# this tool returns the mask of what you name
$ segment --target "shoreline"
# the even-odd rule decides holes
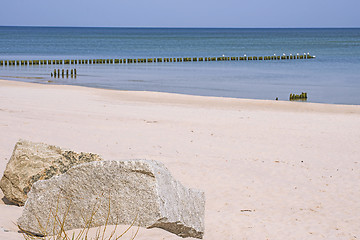
[[[233,101],[238,101],[237,104],[244,106],[251,105],[251,107],[255,107],[264,106],[276,109],[284,108],[291,111],[290,104],[294,105],[296,109],[293,111],[306,111],[333,112],[346,113],[346,112],[353,113],[360,113],[360,105],[354,104],[343,104],[323,103],[319,103],[303,101],[275,100],[257,99],[213,96],[201,95],[194,95],[183,93],[162,92],[152,91],[121,90],[108,88],[84,86],[78,85],[54,84],[31,82],[26,82],[13,80],[1,79],[0,80],[1,85],[16,86],[14,85],[22,86],[20,85],[31,87],[31,85],[38,85],[46,87],[52,87],[59,88],[64,87],[64,89],[84,89],[106,91],[112,94],[116,93],[123,97],[125,97],[124,100],[150,101],[162,103],[165,102],[160,100],[173,95],[174,103],[178,103],[182,102],[185,103],[189,99],[194,100],[201,105],[202,102],[216,102],[224,106]],[[149,100],[150,95],[156,96]],[[142,95],[146,95],[145,99]],[[281,106],[273,105],[277,104]]]
[[[57,79],[42,77],[36,77],[14,76],[0,76],[0,81],[20,82],[36,84],[50,85],[59,86],[59,85],[64,86],[76,86],[80,87],[100,89],[105,90],[109,90],[129,92],[142,92],[165,93],[182,95],[191,96],[222,98],[236,99],[251,100],[257,100],[272,101],[276,98],[259,98],[231,96],[219,96],[215,94],[210,93],[204,94],[195,94],[183,92],[174,92],[163,90],[158,91],[156,90],[133,90],[119,89],[116,87],[90,86],[86,86],[90,84],[76,84],[76,82],[67,84],[56,82]],[[290,102],[298,102],[320,104],[332,105],[351,106],[360,106],[360,103],[356,103],[359,101],[338,103],[334,101],[323,101],[318,99],[314,101],[305,101],[295,100]],[[287,96],[283,96],[277,101],[288,102],[289,100],[289,94]],[[43,81],[32,82],[24,81],[24,79],[40,79]],[[23,80],[15,80],[17,79],[21,79]]]
[[[167,93],[112,90],[77,86],[37,84],[0,79],[0,177],[4,171],[16,141],[20,138],[36,142],[43,142],[79,152],[91,152],[99,154],[105,159],[153,159],[164,163],[174,177],[187,187],[202,189],[206,197],[204,240],[227,239],[354,239],[360,237],[359,223],[360,215],[360,191],[358,187],[360,171],[360,105],[341,105],[297,102],[196,96]],[[0,202],[0,239],[23,239],[13,223],[21,214],[22,208]],[[169,239],[178,240],[182,238],[159,229],[141,229],[136,239]]]

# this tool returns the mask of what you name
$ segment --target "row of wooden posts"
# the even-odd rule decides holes
[[[293,54],[288,55],[276,56],[277,55],[269,56],[246,56],[246,55],[239,57],[224,57],[226,56],[218,57],[202,57],[164,58],[139,58],[135,59],[131,58],[117,59],[92,59],[70,60],[0,60],[0,66],[9,66],[32,65],[50,65],[85,64],[104,64],[141,63],[166,62],[186,62],[209,61],[222,61],[257,60],[278,60],[301,59],[311,59],[316,57],[309,54],[298,55],[291,55]]]
[[[51,71],[51,77],[55,77],[56,79],[56,77],[60,78],[60,75],[63,79],[65,76],[65,74],[68,79],[69,75],[69,69],[66,70],[66,74],[64,69],[61,70],[61,76],[60,73],[60,69],[54,69],[53,74]],[[71,78],[75,77],[76,79],[77,71],[76,69],[72,69],[70,70]]]
[[[296,94],[291,93],[289,99],[291,101],[306,101],[307,99],[307,93],[302,92],[302,93],[298,95]]]

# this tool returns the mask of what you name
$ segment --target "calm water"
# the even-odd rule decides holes
[[[60,66],[0,66],[0,78],[33,82],[46,83],[50,80],[55,84],[65,84],[127,90],[138,90],[170,92],[199,95],[262,99],[274,99],[287,100],[290,93],[308,92],[309,102],[349,104],[360,104],[360,29],[193,29],[119,28],[63,28],[17,27],[0,27],[0,60],[53,59],[133,58],[148,57],[193,57],[230,56],[253,56],[292,54],[308,52],[312,55],[317,55],[316,59],[302,60],[272,61],[199,62],[173,63],[152,63],[132,64],[76,65],[78,75],[76,79],[54,79],[49,76],[54,68],[70,69],[75,67],[70,65]]]

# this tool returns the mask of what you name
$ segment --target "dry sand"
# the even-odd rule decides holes
[[[236,99],[191,96],[163,93],[118,91],[69,86],[43,85],[0,80],[0,177],[3,172],[16,142],[20,138],[53,144],[75,150],[98,153],[106,159],[146,158],[164,162],[175,177],[187,186],[204,190],[206,195],[205,240],[232,239],[360,239],[360,106],[350,106],[274,101]],[[20,216],[22,208],[0,202],[0,239],[22,239],[13,222]],[[182,239],[160,229],[141,229],[137,239]]]

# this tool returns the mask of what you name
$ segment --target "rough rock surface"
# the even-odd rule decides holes
[[[55,175],[58,175],[64,173],[73,166],[82,163],[102,160],[98,155],[90,153],[78,153],[71,151],[67,151],[55,146],[49,145],[42,143],[35,143],[24,140],[19,140],[16,144],[11,157],[7,165],[2,178],[0,181],[0,186],[5,196],[9,201],[21,206],[24,205],[27,198],[27,194],[35,182],[42,179],[48,179]]]
[[[25,230],[40,235],[46,235],[48,229],[59,229],[59,225],[46,224],[48,217],[57,209],[57,215],[61,220],[66,214],[65,230],[83,228],[85,224],[91,217],[91,213],[96,209],[91,225],[93,227],[104,225],[109,212],[108,225],[121,224],[131,224],[135,219],[135,225],[149,228],[158,227],[183,237],[189,237],[202,238],[204,231],[204,221],[205,199],[204,191],[185,188],[181,183],[175,180],[163,164],[150,160],[133,160],[115,161],[105,161],[86,163],[75,166],[64,174],[50,179],[36,182],[29,193],[22,216],[18,220],[19,226]]]

